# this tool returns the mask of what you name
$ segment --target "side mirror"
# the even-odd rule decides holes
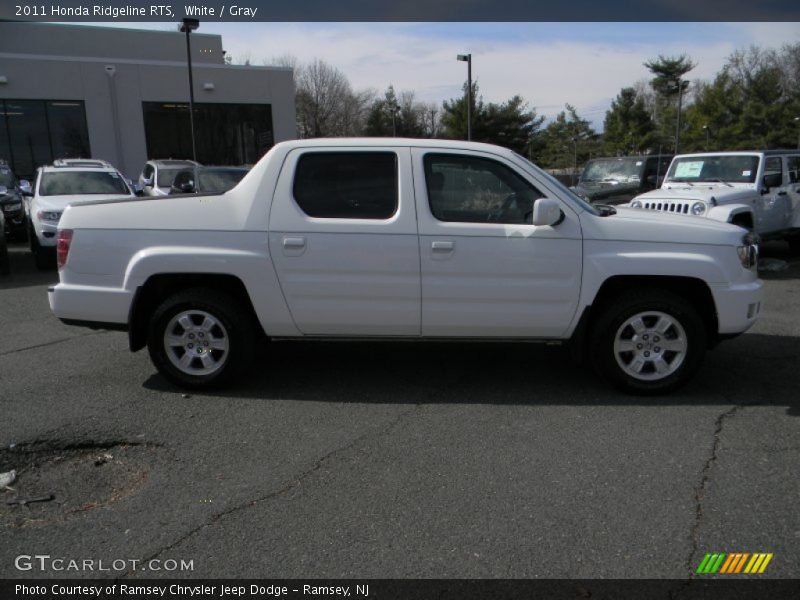
[[[6,195],[8,192],[8,190],[6,186],[2,185],[0,185],[0,195]]]
[[[19,186],[20,192],[25,196],[32,196],[33,194],[32,187],[30,181],[26,180],[19,180]]]
[[[782,186],[782,173],[771,173],[763,176],[763,186],[762,193],[767,193],[771,188],[778,187]]]
[[[533,205],[532,224],[536,226],[552,226],[558,224],[563,218],[563,214],[557,201],[549,198],[540,198],[534,201]]]
[[[133,191],[134,195],[139,196],[143,196],[144,192],[143,185],[139,183],[135,183],[131,186]]]
[[[194,193],[195,189],[194,182],[191,180],[180,184],[179,187],[181,193]]]

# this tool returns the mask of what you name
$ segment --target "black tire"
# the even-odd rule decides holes
[[[600,314],[593,325],[589,338],[589,352],[595,368],[600,376],[617,387],[627,392],[639,395],[654,395],[668,393],[681,387],[693,376],[701,364],[707,345],[707,332],[701,317],[693,306],[682,297],[661,289],[628,290],[600,308]],[[638,334],[630,323],[637,315],[641,316],[644,329]],[[656,323],[673,321],[673,326],[660,333],[655,330]],[[638,363],[642,367],[637,377],[631,373]],[[684,351],[667,350],[666,345],[676,348],[684,347]],[[659,376],[657,364],[666,371]],[[629,352],[623,351],[628,345],[633,349]],[[614,345],[620,343],[619,351]],[[661,321],[662,316],[668,317]]]
[[[56,266],[56,252],[54,248],[42,247],[38,242],[34,235],[33,241],[31,242],[35,265],[37,269],[42,271],[47,270],[53,270]]]
[[[8,249],[6,240],[1,231],[0,234],[0,275],[10,275],[10,261]]]
[[[166,299],[154,312],[148,326],[147,345],[152,362],[161,374],[172,383],[188,389],[199,389],[219,387],[232,381],[250,367],[255,353],[255,346],[260,326],[253,315],[251,309],[229,294],[208,288],[195,288],[179,292]],[[173,321],[180,315],[189,316],[198,328],[203,317],[200,313],[210,316],[217,324],[207,332],[205,342],[207,347],[202,349],[208,359],[219,364],[213,372],[205,372],[204,355],[190,356],[191,362],[182,369],[173,362],[196,350],[198,343],[191,351],[177,344],[168,350],[165,338],[169,328],[172,335],[182,337],[189,332]],[[224,353],[208,346],[208,340],[218,340],[227,339],[227,347]],[[201,336],[202,331],[191,335]]]

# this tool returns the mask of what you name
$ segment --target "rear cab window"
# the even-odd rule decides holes
[[[397,213],[399,201],[398,168],[397,156],[394,152],[384,151],[344,152],[333,151],[329,152],[307,152],[300,157],[295,170],[293,186],[293,197],[299,208],[309,217],[331,219],[355,219],[388,220]]]

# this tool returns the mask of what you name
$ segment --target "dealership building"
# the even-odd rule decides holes
[[[146,30],[36,23],[0,22],[0,159],[6,159],[20,178],[32,178],[37,167],[58,158],[89,157],[107,159],[129,178],[137,177],[148,158],[192,158],[186,37],[176,29],[172,31]],[[275,143],[296,137],[293,74],[290,68],[226,65],[221,36],[196,32],[191,34],[191,54],[195,102],[194,116],[197,160],[204,164],[227,165],[253,164]]]

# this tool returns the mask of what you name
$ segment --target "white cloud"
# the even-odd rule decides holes
[[[669,55],[687,53],[699,64],[690,77],[710,79],[734,49],[768,36],[760,24],[735,27],[730,41],[703,44],[700,36],[694,44],[678,43],[668,44],[642,43],[613,45],[569,40],[549,44],[516,36],[514,41],[459,38],[451,33],[445,38],[416,34],[411,27],[395,24],[339,24],[306,26],[302,24],[271,25],[268,33],[257,27],[250,29],[237,28],[235,37],[222,30],[224,47],[235,57],[249,55],[254,64],[288,52],[304,62],[314,58],[321,58],[341,69],[356,88],[374,88],[381,91],[391,83],[399,90],[415,90],[420,99],[438,102],[459,95],[466,75],[465,65],[454,60],[458,52],[473,52],[473,78],[478,80],[484,99],[500,102],[519,93],[542,114],[550,118],[562,110],[565,101],[575,105],[582,114],[597,124],[601,123],[610,101],[621,88],[649,76],[643,62],[660,54]],[[792,27],[782,27],[780,34],[791,40]],[[776,36],[773,30],[770,43],[775,43]],[[708,27],[718,27],[724,24],[712,23]]]

